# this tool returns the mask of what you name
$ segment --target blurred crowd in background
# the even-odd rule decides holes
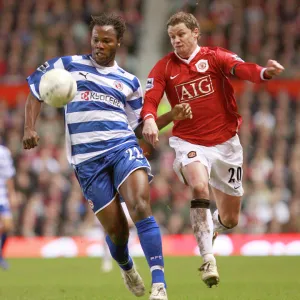
[[[238,99],[239,110],[244,119],[239,135],[244,149],[244,186],[245,192],[240,223],[234,231],[255,233],[272,232],[291,232],[300,231],[300,186],[297,181],[300,171],[300,97],[293,97],[284,89],[272,96],[263,87],[257,91],[248,83]],[[36,127],[41,138],[39,148],[24,152],[21,144],[23,131],[25,94],[18,94],[16,107],[11,107],[0,97],[0,135],[3,143],[11,150],[17,171],[15,178],[17,201],[13,206],[16,227],[14,234],[23,236],[84,235],[95,226],[95,217],[84,199],[72,169],[68,164],[65,154],[63,112],[45,105]],[[57,56],[89,53],[90,46],[88,25],[91,14],[95,15],[101,11],[114,12],[123,16],[127,23],[128,29],[117,57],[118,64],[133,74],[137,67],[136,57],[139,49],[138,43],[143,21],[143,0],[111,0],[107,1],[93,0],[45,0],[41,1],[27,0],[0,0],[0,84],[24,83],[27,76],[46,60]],[[228,1],[224,0],[204,1],[179,1],[174,1],[174,9],[182,8],[195,14],[201,25],[202,36],[201,44],[211,46],[219,46],[232,50],[244,59],[264,65],[269,57],[276,59],[286,68],[283,77],[300,78],[300,8],[298,0],[270,0]],[[159,148],[154,150],[142,142],[142,146],[150,161],[155,178],[151,186],[152,207],[155,216],[165,234],[191,233],[189,217],[189,204],[192,196],[188,188],[178,181],[172,168],[174,154],[168,145],[169,130],[161,134]],[[163,52],[168,51],[165,44]]]

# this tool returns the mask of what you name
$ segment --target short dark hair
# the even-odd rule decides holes
[[[123,18],[114,14],[108,14],[102,13],[102,14],[95,16],[91,16],[92,19],[90,23],[90,30],[92,31],[95,25],[101,26],[112,25],[116,31],[118,40],[122,38],[123,38],[124,33],[126,30],[126,26],[125,22]]]
[[[190,13],[189,13],[181,11],[176,13],[170,17],[167,23],[167,28],[170,26],[174,26],[180,24],[180,23],[184,23],[188,29],[193,30],[196,28],[198,28],[200,34],[200,27],[199,23],[195,17],[195,16]]]

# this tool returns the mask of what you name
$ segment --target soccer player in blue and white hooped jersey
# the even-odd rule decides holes
[[[13,177],[15,174],[15,170],[12,158],[9,149],[2,145],[0,145],[0,199],[0,265],[3,269],[7,269],[8,265],[3,256],[3,250],[7,239],[7,235],[13,228],[13,221],[11,211],[11,205],[15,200],[16,195],[15,194],[14,184]]]
[[[123,278],[128,289],[136,296],[142,296],[145,292],[145,286],[133,263],[128,251],[128,224],[119,200],[119,193],[128,207],[130,215],[136,226],[140,241],[152,274],[152,287],[150,300],[167,300],[161,237],[159,228],[151,213],[149,194],[149,182],[152,177],[150,166],[137,141],[136,136],[142,137],[142,124],[140,113],[143,103],[143,95],[139,80],[133,75],[120,68],[115,61],[116,52],[121,42],[125,29],[124,21],[118,16],[104,14],[92,18],[91,25],[91,42],[92,54],[61,57],[50,60],[38,68],[32,75],[27,78],[31,92],[28,97],[25,110],[25,125],[23,143],[24,149],[31,149],[38,145],[39,138],[35,128],[35,123],[41,108],[42,100],[39,93],[39,83],[42,76],[49,70],[56,68],[63,68],[70,72],[77,82],[78,90],[73,100],[65,106],[66,140],[69,161],[73,166],[85,197],[107,233],[106,240],[112,256],[120,266]],[[164,115],[157,119],[158,128],[162,128],[172,121],[191,117],[191,111],[188,104],[180,104]]]

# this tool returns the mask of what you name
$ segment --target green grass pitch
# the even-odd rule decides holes
[[[217,257],[221,281],[218,287],[210,289],[203,284],[197,270],[201,261],[199,257],[169,257],[165,260],[169,300],[292,300],[300,300],[300,257]],[[57,259],[9,259],[10,271],[0,271],[0,300],[127,300],[136,298],[128,292],[123,284],[118,268],[115,264],[112,273],[105,274],[100,271],[100,258],[61,258]],[[148,289],[147,294],[139,299],[148,299],[150,287],[150,275],[144,258],[134,259]]]

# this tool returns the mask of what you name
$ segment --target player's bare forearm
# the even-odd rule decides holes
[[[25,106],[25,122],[24,126],[23,147],[25,149],[29,149],[33,148],[37,146],[39,141],[39,137],[36,131],[35,130],[35,124],[41,110],[41,102],[39,101],[30,93],[28,96]]]
[[[170,111],[160,116],[156,119],[156,123],[159,130],[160,130],[165,127],[173,121],[173,118],[172,111]]]
[[[25,119],[24,130],[35,130],[35,124],[38,117],[40,113],[41,109],[41,102],[36,99],[33,95],[34,94],[30,93],[27,98],[27,100],[25,106]]]

